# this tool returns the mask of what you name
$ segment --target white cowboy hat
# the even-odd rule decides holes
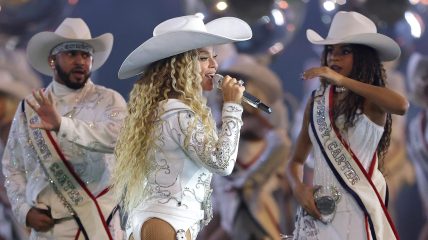
[[[19,99],[22,99],[26,97],[31,91],[30,87],[23,83],[13,78],[13,76],[7,71],[3,69],[0,69],[0,92],[6,93]]]
[[[27,47],[27,55],[30,63],[35,69],[44,74],[52,76],[53,72],[48,63],[48,58],[51,54],[51,50],[59,44],[64,42],[75,41],[87,43],[94,49],[92,70],[94,71],[103,65],[107,59],[111,51],[113,43],[113,35],[110,33],[106,33],[95,38],[92,38],[90,31],[86,23],[81,18],[66,18],[58,27],[54,32],[47,31],[36,34],[30,40]]]
[[[254,91],[252,93],[263,102],[272,108],[272,114],[262,114],[269,123],[275,128],[286,128],[287,121],[286,117],[287,117],[286,109],[283,101],[284,97],[282,83],[277,74],[263,64],[257,62],[255,58],[246,54],[238,54],[232,58],[226,63],[225,63],[220,67],[219,72],[231,74],[232,78],[234,73],[248,79],[242,79],[254,87]]]
[[[407,73],[407,79],[409,90],[409,94],[414,103],[421,107],[428,108],[428,95],[426,92],[428,89],[428,56],[423,55],[419,53],[413,53],[410,57],[408,61],[406,73]]]
[[[377,28],[373,21],[361,14],[356,12],[339,11],[335,15],[332,21],[327,37],[324,39],[312,29],[308,29],[306,32],[307,38],[311,43],[319,45],[327,45],[347,43],[354,44],[360,44],[372,47],[378,52],[381,61],[390,61],[399,57],[401,53],[399,45],[392,39],[384,35],[377,33]]]
[[[119,69],[118,76],[121,79],[130,78],[143,72],[148,65],[156,61],[175,55],[194,49],[233,42],[247,40],[252,37],[252,32],[250,26],[245,22],[237,18],[231,17],[224,17],[216,19],[204,25],[202,18],[195,15],[189,15],[173,18],[165,21],[156,26],[153,32],[153,36],[138,47],[126,58]]]

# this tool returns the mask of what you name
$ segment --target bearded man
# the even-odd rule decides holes
[[[32,36],[27,48],[27,56],[31,65],[39,72],[53,77],[52,82],[44,89],[36,90],[19,105],[11,128],[2,162],[8,196],[17,220],[32,229],[30,239],[121,239],[123,234],[120,228],[117,205],[109,189],[110,173],[114,163],[113,151],[116,143],[116,139],[126,113],[126,102],[120,94],[113,90],[94,84],[90,78],[91,72],[102,66],[110,54],[114,38],[109,32],[93,39],[87,24],[80,18],[66,18],[54,32],[42,32]]]

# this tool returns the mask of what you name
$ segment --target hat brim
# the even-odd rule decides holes
[[[223,65],[220,70],[220,73],[229,74],[234,77],[237,77],[233,74],[242,75],[240,76],[248,79],[241,79],[250,83],[249,84],[255,87],[258,91],[255,91],[257,97],[263,102],[272,108],[272,114],[260,114],[275,128],[283,127],[285,121],[284,118],[286,117],[285,108],[283,102],[283,90],[280,78],[270,69],[266,66],[259,63],[251,56],[244,54],[238,54],[233,60],[232,65]]]
[[[194,49],[240,41],[248,40],[253,36],[250,28],[246,23],[241,20],[226,17],[224,18],[216,19],[206,24],[207,32],[193,31],[180,31],[170,32],[157,36],[153,36],[142,44],[129,54],[120,67],[118,74],[119,79],[126,79],[142,73],[150,64],[159,60],[185,52]]]
[[[391,61],[397,59],[401,54],[401,50],[398,44],[392,39],[384,35],[377,33],[368,33],[352,35],[346,37],[342,39],[325,39],[321,37],[318,33],[311,29],[306,30],[307,39],[312,43],[318,45],[327,45],[348,43],[349,44],[359,44],[369,46],[375,49],[378,53],[379,57],[381,61]]]
[[[92,46],[94,50],[92,70],[94,71],[101,67],[104,64],[111,52],[113,43],[113,35],[110,33],[106,33],[95,38],[87,39],[75,39],[65,38],[56,34],[53,32],[42,32],[33,36],[28,43],[27,50],[27,56],[31,65],[38,71],[46,75],[51,76],[53,75],[52,69],[50,67],[48,63],[48,58],[52,49],[59,44],[64,42],[71,41],[75,41],[84,42]]]
[[[283,92],[280,78],[270,69],[268,67],[256,62],[256,60],[250,56],[245,54],[240,54],[236,56],[233,62],[230,66],[223,66],[218,70],[221,72],[234,73],[245,76],[249,78],[253,79],[254,84],[265,93],[266,97],[263,101],[268,104],[272,104],[279,99],[282,99]]]
[[[8,72],[4,70],[0,69],[0,79],[2,79],[0,82],[0,92],[2,92],[12,96],[18,99],[22,99],[26,97],[31,91],[30,87],[23,83],[13,78],[13,76]]]

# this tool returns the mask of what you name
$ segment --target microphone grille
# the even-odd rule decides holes
[[[219,74],[215,74],[213,78],[213,83],[215,88],[220,89],[221,89],[222,81],[224,77],[223,76]]]

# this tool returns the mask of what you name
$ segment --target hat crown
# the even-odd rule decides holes
[[[0,85],[6,85],[11,84],[14,80],[11,74],[5,70],[1,69],[0,70],[0,76],[1,82],[0,80]]]
[[[80,18],[66,18],[58,27],[55,31],[56,34],[65,38],[74,39],[92,39],[91,34],[89,28],[85,22]]]
[[[188,15],[170,19],[158,24],[153,31],[153,36],[131,52],[121,65],[118,75],[120,79],[128,78],[141,73],[153,62],[194,49],[239,41],[249,40],[252,36],[252,32],[250,26],[241,19],[233,17],[224,17],[216,19],[204,24],[203,19],[195,15]]]
[[[207,30],[202,18],[195,15],[187,15],[189,16],[185,16],[173,18],[165,21],[156,26],[153,32],[153,36],[158,36],[169,32],[186,31],[190,31],[207,32]]]
[[[329,30],[328,34],[326,38],[321,37],[318,33],[311,29],[308,29],[306,33],[308,40],[312,43],[319,45],[346,44],[361,44],[372,48],[376,50],[381,61],[390,61],[399,57],[401,52],[400,47],[393,39],[385,35],[378,33],[376,26],[373,21],[361,14],[356,12],[338,11],[334,17]]]
[[[332,21],[330,29],[328,33],[327,39],[341,39],[350,36],[360,34],[373,33],[377,33],[377,29],[375,24],[368,18],[361,14],[356,12],[351,12],[339,11],[334,17]]]
[[[15,78],[9,71],[2,69],[0,69],[0,91],[18,98],[23,98],[31,91],[30,86],[27,85]]]

